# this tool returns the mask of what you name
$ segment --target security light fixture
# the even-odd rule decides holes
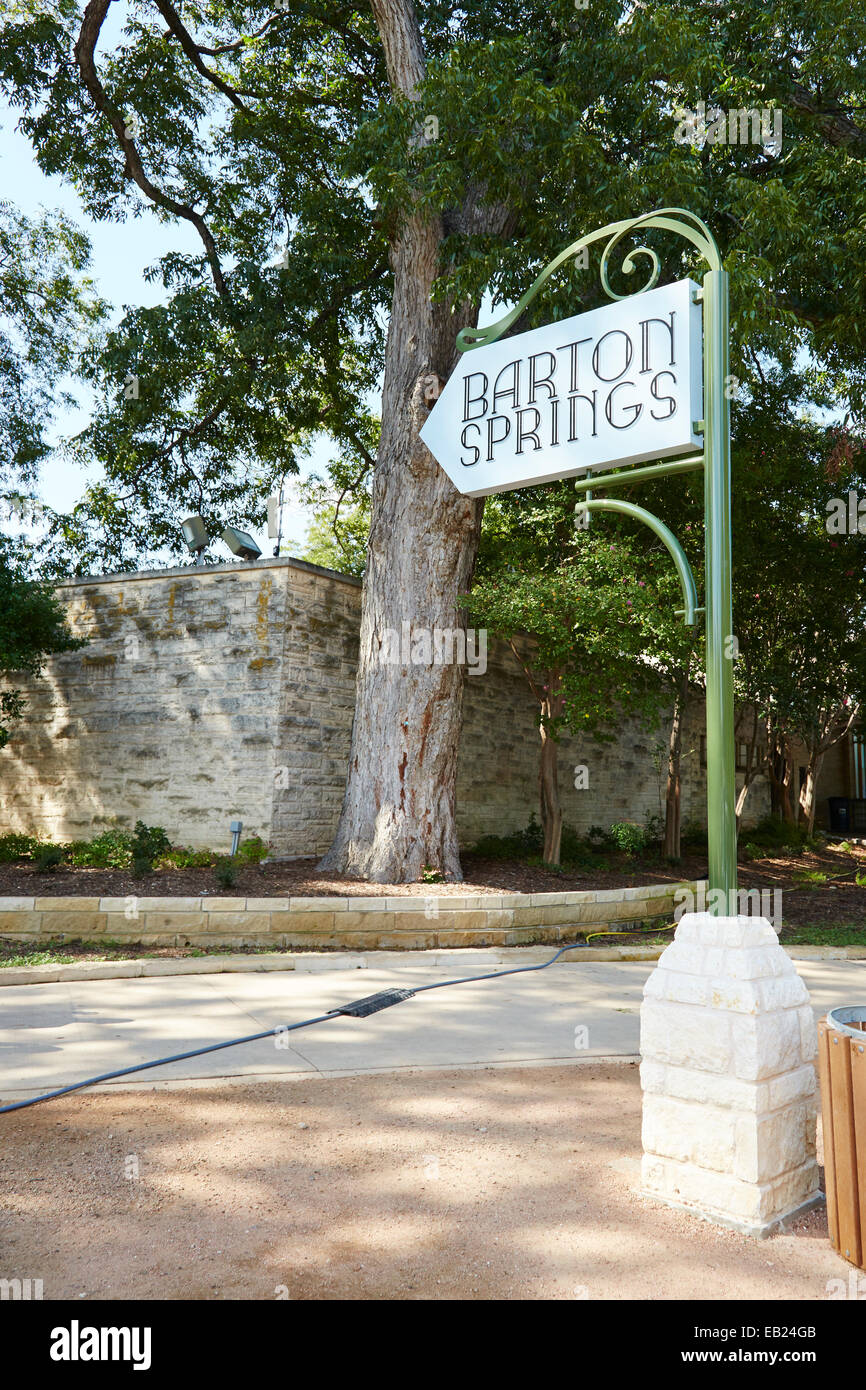
[[[204,521],[200,515],[194,514],[183,521],[181,527],[182,534],[189,550],[196,558],[196,563],[200,563],[204,552],[209,542],[208,536]]]
[[[260,557],[262,553],[251,536],[247,533],[235,528],[228,526],[223,530],[221,537],[231,551],[243,560],[251,561]]]

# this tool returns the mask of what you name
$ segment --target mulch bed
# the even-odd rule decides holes
[[[0,864],[0,896],[195,896],[280,897],[473,895],[609,889],[706,878],[706,858],[689,854],[675,867],[658,860],[630,860],[624,856],[610,855],[608,870],[566,871],[559,873],[513,861],[485,860],[468,854],[463,857],[464,881],[386,885],[370,883],[318,872],[316,858],[239,868],[236,885],[226,890],[219,886],[212,869],[162,869],[141,877],[122,870],[58,868],[41,874],[28,864]],[[866,889],[854,887],[854,875],[866,867],[866,851],[845,852],[829,844],[816,852],[797,854],[780,852],[777,857],[739,865],[739,884],[744,889],[783,889],[785,923],[866,923]],[[845,881],[831,885],[802,888],[795,876],[813,869]]]

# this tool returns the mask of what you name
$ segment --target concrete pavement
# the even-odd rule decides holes
[[[403,1069],[578,1062],[601,1057],[633,1057],[638,1053],[641,992],[653,962],[559,963],[544,971],[436,990],[364,1019],[337,1017],[311,1028],[178,1063],[110,1084],[127,1090],[222,1080],[356,1074]],[[396,962],[307,973],[204,974],[26,985],[0,993],[0,1099],[13,1102],[96,1074],[300,1020],[389,987],[407,988],[499,967],[474,951],[460,963],[419,964],[410,957]],[[816,1019],[834,1005],[866,1002],[866,961],[808,961],[795,962],[811,993]],[[532,951],[533,960],[548,958],[547,948]]]

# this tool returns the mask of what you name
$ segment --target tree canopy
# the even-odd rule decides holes
[[[658,205],[685,205],[710,221],[732,272],[734,372],[764,353],[789,365],[807,348],[827,371],[828,385],[857,417],[863,417],[866,350],[864,68],[865,18],[840,0],[763,6],[671,0],[628,7],[601,0],[580,11],[568,0],[540,4],[471,0],[459,6],[422,0],[415,6],[427,61],[425,80],[410,99],[392,90],[370,7],[331,0],[184,0],[132,0],[109,15],[110,0],[11,1],[0,31],[0,83],[17,107],[42,169],[73,183],[89,216],[116,223],[120,255],[124,220],[150,208],[164,223],[187,222],[201,239],[200,255],[170,253],[153,270],[169,291],[166,305],[129,310],[89,358],[85,371],[101,404],[72,451],[103,466],[105,478],[54,533],[56,568],[129,565],[144,548],[177,547],[176,520],[187,510],[213,511],[215,520],[257,523],[277,475],[298,465],[315,430],[329,430],[349,467],[373,469],[376,440],[366,400],[381,370],[393,275],[388,255],[396,224],[411,201],[444,217],[439,295],[477,303],[485,289],[514,300],[541,264],[590,227]],[[777,107],[783,114],[783,146],[676,143],[677,113],[702,101],[730,108]],[[571,269],[540,306],[548,317],[574,312],[598,294],[593,270]],[[503,210],[499,230],[461,211],[472,188]],[[689,268],[683,249],[655,236],[670,271]]]

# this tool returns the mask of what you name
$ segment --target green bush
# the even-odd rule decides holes
[[[63,846],[43,845],[38,848],[35,854],[34,861],[37,872],[50,872],[57,868],[64,860],[65,856]]]
[[[471,852],[485,858],[506,860],[515,859],[524,859],[528,856],[539,855],[543,849],[543,832],[533,813],[528,827],[523,830],[513,832],[505,836],[487,835],[478,840]]]
[[[221,887],[226,888],[233,887],[236,883],[238,871],[235,859],[230,856],[221,856],[216,859],[215,872],[217,880]]]
[[[0,863],[10,863],[20,859],[31,857],[38,849],[39,843],[35,838],[25,834],[9,833],[0,837]]]
[[[561,835],[560,857],[562,862],[575,863],[582,863],[591,853],[587,843],[574,827],[567,824],[563,824]]]
[[[137,821],[130,844],[130,849],[134,872],[138,875],[152,870],[156,860],[171,848],[169,839],[162,827],[149,827],[141,821]]]
[[[754,845],[772,849],[786,849],[801,850],[807,847],[810,842],[806,827],[787,822],[776,816],[770,815],[765,817],[754,827],[749,830],[749,841]]]
[[[127,869],[132,863],[132,837],[128,832],[118,829],[110,829],[88,841],[75,841],[68,848],[68,857],[73,867]]]
[[[601,825],[592,825],[587,832],[586,841],[591,850],[596,849],[600,850],[612,848],[612,842],[608,833]]]
[[[242,842],[238,849],[236,858],[245,864],[260,864],[268,853],[268,845],[258,836],[253,836]]]
[[[680,838],[682,847],[705,853],[707,849],[707,828],[695,820],[688,820],[682,825]]]
[[[610,838],[619,850],[629,855],[636,855],[642,852],[646,845],[646,833],[643,827],[635,823],[629,822],[619,822],[611,825],[608,833]]]
[[[159,862],[163,865],[179,869],[192,868],[209,868],[214,866],[218,857],[215,851],[209,850],[196,850],[179,846],[174,846],[159,856]]]
[[[542,829],[533,812],[528,827],[503,836],[488,835],[481,838],[471,849],[471,853],[488,859],[521,861],[530,866],[542,866],[550,868],[543,859],[544,838]],[[597,827],[592,830],[599,830],[600,840],[593,840],[592,833],[585,840],[573,826],[564,823],[561,834],[560,858],[563,865],[586,868],[606,867],[605,861],[593,852],[601,845],[609,845],[606,834]]]

